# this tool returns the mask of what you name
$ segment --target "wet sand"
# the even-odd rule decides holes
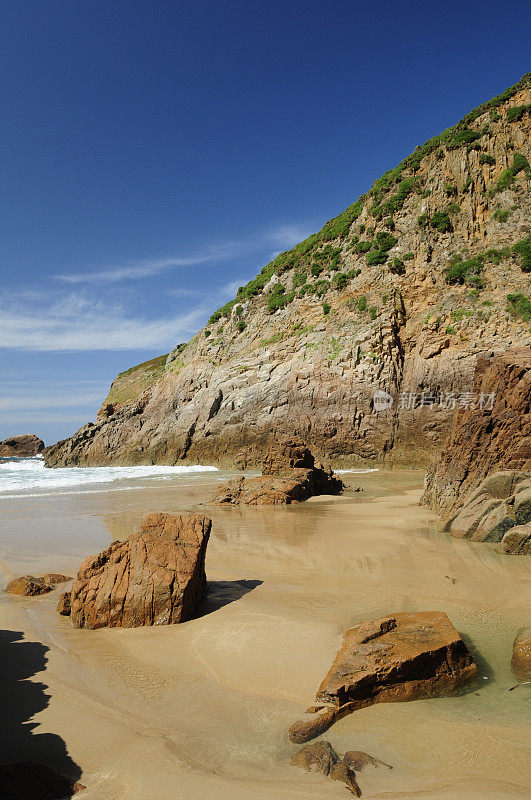
[[[135,491],[112,491],[3,500],[0,507],[0,585],[19,574],[58,571],[73,574],[84,557],[133,532],[142,516],[152,511],[201,512],[213,517],[213,529],[207,557],[210,596],[195,620],[176,627],[80,631],[54,612],[60,589],[34,600],[0,594],[0,628],[24,633],[24,641],[49,648],[28,679],[49,697],[31,720],[36,726],[23,740],[11,742],[9,757],[30,758],[47,750],[51,734],[63,742],[73,763],[80,767],[85,800],[211,800],[299,800],[350,797],[342,784],[288,766],[289,757],[299,748],[287,740],[287,728],[311,702],[348,626],[382,614],[409,610],[444,610],[467,641],[480,667],[480,683],[458,697],[373,706],[345,717],[324,735],[338,751],[363,750],[392,765],[393,769],[367,767],[358,777],[364,798],[421,798],[443,800],[498,800],[529,797],[528,755],[530,687],[508,691],[516,682],[510,671],[512,641],[518,628],[529,621],[529,559],[498,555],[492,545],[455,540],[438,531],[437,518],[418,505],[423,475],[417,471],[343,476],[366,491],[339,498],[318,498],[289,508],[219,508],[203,504],[215,482],[211,474],[186,486],[185,480]],[[50,746],[47,754],[64,770],[67,756]]]

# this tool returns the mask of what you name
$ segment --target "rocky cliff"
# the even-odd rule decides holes
[[[515,496],[515,484],[531,474],[531,349],[522,348],[478,358],[473,383],[474,392],[486,399],[485,408],[465,408],[456,410],[448,439],[438,463],[428,471],[423,501],[445,517],[451,517],[469,495],[477,490],[487,477],[497,473],[498,477],[490,493],[499,498]],[[506,492],[501,485],[505,482],[509,483]]]
[[[419,147],[396,168],[385,173],[364,196],[291,251],[281,254],[210,319],[207,327],[169,354],[163,371],[120,402],[106,401],[97,419],[46,452],[48,466],[193,462],[253,465],[280,434],[303,439],[321,459],[333,460],[335,466],[382,461],[426,466],[437,457],[448,432],[455,406],[472,402],[474,368],[478,354],[531,344],[530,270],[531,264],[529,160],[531,76],[527,74],[514,86],[468,114],[461,122]]]

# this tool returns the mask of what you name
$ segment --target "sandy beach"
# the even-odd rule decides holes
[[[458,697],[379,705],[355,712],[334,725],[324,736],[338,751],[363,750],[393,766],[393,770],[369,766],[358,775],[364,798],[523,800],[529,793],[527,762],[529,686],[507,691],[517,682],[510,670],[511,646],[518,628],[527,622],[530,594],[527,559],[499,555],[493,545],[452,539],[438,530],[437,518],[418,504],[424,475],[420,472],[374,472],[342,476],[349,484],[365,490],[335,498],[318,498],[285,508],[219,508],[205,502],[224,472],[177,479],[128,491],[107,490],[2,499],[0,506],[0,585],[21,574],[57,571],[73,575],[85,557],[136,531],[139,521],[150,511],[203,512],[214,520],[207,556],[208,599],[191,622],[162,628],[78,630],[54,611],[60,589],[38,598],[19,598],[0,592],[0,622],[8,656],[0,666],[11,723],[1,726],[5,760],[42,760],[86,784],[83,800],[214,800],[267,800],[348,797],[345,786],[288,766],[297,746],[288,742],[287,729],[310,703],[340,644],[342,632],[352,624],[396,611],[443,610],[464,637],[480,668],[480,681]]]

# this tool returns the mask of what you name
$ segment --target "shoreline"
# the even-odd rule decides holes
[[[86,800],[134,800],[146,797],[248,799],[250,793],[259,800],[345,797],[345,787],[288,766],[298,747],[289,743],[286,730],[310,702],[337,649],[343,631],[356,622],[403,610],[444,610],[472,649],[482,676],[480,686],[457,697],[373,706],[341,719],[323,736],[339,750],[360,749],[394,766],[393,770],[366,769],[358,775],[364,798],[522,799],[526,796],[524,695],[506,691],[515,681],[510,672],[511,645],[517,628],[524,624],[530,597],[524,561],[500,555],[488,544],[453,539],[438,530],[437,517],[419,504],[423,472],[394,470],[355,475],[355,483],[365,490],[338,498],[317,498],[285,508],[219,508],[205,503],[207,482],[147,487],[141,493],[116,490],[10,501],[0,508],[3,519],[0,570],[2,585],[8,572],[59,570],[72,574],[86,556],[133,532],[144,514],[154,510],[181,513],[202,511],[214,520],[207,558],[208,600],[201,614],[185,624],[161,628],[78,630],[54,611],[59,592],[31,599],[0,595],[1,628],[24,632],[25,638],[48,647],[46,667],[32,681],[44,683],[50,704],[35,716],[34,741],[47,732],[62,738],[73,761],[81,767]]]

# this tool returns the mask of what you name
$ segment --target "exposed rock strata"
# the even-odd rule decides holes
[[[531,348],[519,348],[485,357],[479,357],[475,369],[473,390],[477,395],[494,395],[493,408],[472,408],[458,409],[454,416],[451,432],[439,462],[428,474],[424,499],[433,508],[447,517],[461,507],[467,496],[484,486],[494,497],[505,498],[510,497],[512,488],[503,477],[498,478],[502,486],[498,489],[492,481],[492,493],[489,484],[481,484],[486,477],[498,471],[512,471],[514,484],[521,479],[517,473],[531,472]]]
[[[460,126],[468,132],[463,142],[444,143],[390,174],[367,195],[347,226],[339,218],[317,235],[281,257],[266,284],[240,294],[185,346],[179,345],[167,358],[165,368],[149,385],[137,381],[135,391],[105,404],[96,424],[88,423],[70,438],[48,449],[46,456],[48,466],[195,462],[234,466],[237,459],[254,467],[281,434],[304,439],[319,457],[340,467],[385,461],[396,464],[430,465],[436,459],[450,429],[454,405],[463,393],[471,391],[475,360],[480,354],[531,343],[528,325],[507,296],[529,297],[529,275],[513,245],[529,236],[529,169],[531,126],[528,112],[510,122],[507,109],[530,103],[529,76],[525,76],[492,115],[489,105]],[[481,255],[480,277],[448,283],[449,262],[464,252],[469,259]],[[383,256],[384,263],[370,264],[359,246],[384,240],[390,234],[397,240]],[[515,152],[525,161],[503,191],[496,191],[500,175],[512,165]],[[394,401],[390,407],[377,410],[374,390],[386,392]],[[275,286],[290,302],[270,305]],[[436,214],[446,214],[446,224],[438,229]],[[462,475],[464,492],[474,488]],[[379,213],[387,203],[393,212]],[[403,200],[398,194],[408,180]],[[331,310],[323,315],[323,300]],[[326,256],[326,246],[336,254]]]
[[[72,587],[71,596],[71,616],[74,626],[79,628],[128,627],[175,624],[189,619],[198,603],[206,595],[205,555],[212,521],[201,515],[179,516],[158,513],[145,517],[139,532],[122,541],[116,541],[96,557],[89,557],[82,564]]]
[[[317,691],[316,700],[320,705],[309,708],[306,719],[300,720],[290,727],[290,740],[298,743],[307,741],[323,733],[334,721],[351,712],[378,702],[399,702],[450,694],[477,675],[477,668],[463,640],[443,612],[404,612],[354,626],[345,633],[342,645],[328,673]]]
[[[44,449],[44,442],[35,435],[31,434],[10,437],[0,442],[0,458],[8,458],[12,457],[25,458],[32,457],[41,453]]]

